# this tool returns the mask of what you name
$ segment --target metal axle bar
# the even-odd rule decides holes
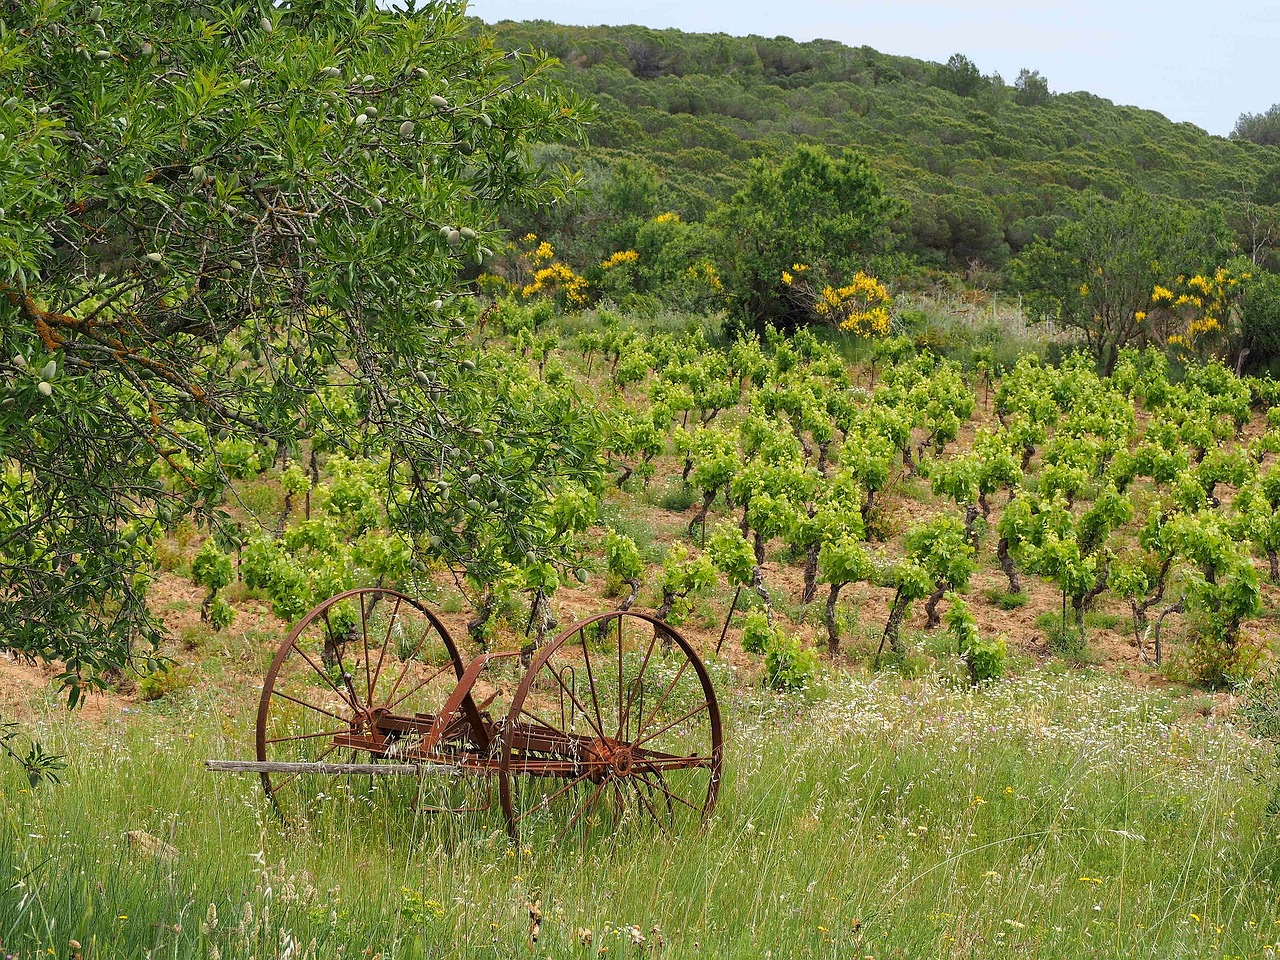
[[[328,775],[337,774],[359,774],[417,776],[427,774],[445,774],[456,776],[461,774],[461,770],[454,765],[434,763],[410,764],[348,763],[213,760],[206,760],[205,765],[208,770],[238,773],[288,773]]]

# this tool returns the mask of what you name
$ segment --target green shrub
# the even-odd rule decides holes
[[[212,600],[209,610],[209,622],[215,630],[220,630],[230,625],[235,619],[236,611],[224,597],[217,597]]]
[[[192,669],[181,664],[167,663],[144,676],[139,683],[138,693],[141,701],[156,701],[180,691],[193,687],[198,683],[198,678]]]
[[[818,654],[812,649],[804,646],[799,637],[774,630],[765,653],[765,680],[768,686],[777,691],[800,691],[808,687],[817,676],[819,665]]]
[[[1024,591],[1012,592],[995,588],[984,591],[984,598],[991,604],[1002,610],[1008,611],[1021,608],[1029,602],[1029,595]]]
[[[749,612],[744,619],[741,643],[744,651],[751,654],[760,655],[765,653],[775,632],[774,628],[769,622],[767,616],[763,610],[757,609]]]

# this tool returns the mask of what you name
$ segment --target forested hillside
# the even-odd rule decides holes
[[[1258,222],[1273,214],[1280,174],[1280,150],[1242,140],[1228,140],[1136,107],[1120,106],[1086,92],[1051,93],[1051,79],[1027,68],[1013,82],[987,75],[961,54],[940,65],[829,41],[694,34],[637,27],[570,27],[541,21],[495,25],[498,42],[511,49],[542,48],[565,63],[568,82],[599,105],[588,147],[573,147],[567,159],[588,171],[597,188],[575,220],[518,223],[591,247],[600,227],[640,200],[655,213],[672,209],[688,220],[702,220],[741,186],[752,158],[779,159],[803,142],[856,150],[868,155],[891,196],[907,201],[895,230],[902,250],[926,266],[1000,273],[1008,259],[1069,215],[1071,202],[1088,191],[1114,200],[1130,188],[1196,206],[1221,203],[1246,253],[1254,253],[1263,234]]]

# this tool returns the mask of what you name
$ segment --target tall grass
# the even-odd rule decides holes
[[[1274,897],[1274,843],[1265,814],[1264,754],[1225,725],[1181,717],[1176,703],[1098,674],[1034,672],[975,692],[928,681],[838,675],[808,700],[744,692],[729,706],[727,775],[717,814],[704,832],[670,838],[641,825],[583,847],[535,837],[516,847],[507,841],[498,812],[414,815],[403,785],[371,800],[360,785],[333,785],[333,813],[308,829],[286,831],[272,816],[254,779],[204,772],[205,756],[249,756],[248,708],[197,692],[180,704],[145,708],[103,726],[51,717],[43,736],[71,756],[64,786],[32,792],[14,771],[4,773],[0,863],[0,955],[191,958],[631,956],[702,957],[1150,957],[1259,956],[1280,937]],[[129,841],[126,831],[143,831],[177,851]],[[538,941],[530,937],[530,904],[542,913]]]

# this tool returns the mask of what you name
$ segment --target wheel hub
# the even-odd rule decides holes
[[[583,750],[583,757],[589,771],[588,778],[595,783],[599,783],[609,777],[624,778],[632,774],[634,759],[631,746],[611,738],[596,738]]]

